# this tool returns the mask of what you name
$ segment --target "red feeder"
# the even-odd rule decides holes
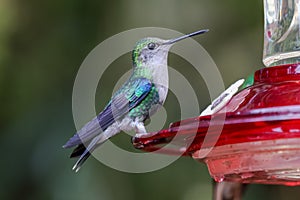
[[[195,159],[206,163],[212,177],[217,181],[232,181],[244,183],[280,184],[292,186],[300,185],[300,64],[283,64],[287,63],[299,63],[300,50],[292,41],[300,33],[298,25],[300,21],[298,10],[292,0],[265,0],[265,36],[264,61],[267,66],[274,65],[278,66],[265,68],[257,71],[254,76],[254,84],[238,93],[229,101],[227,105],[213,115],[192,118],[171,124],[170,128],[152,134],[146,138],[134,138],[134,145],[147,151],[157,150],[174,139],[177,146],[176,148],[168,148],[165,152],[171,154],[179,154],[190,155]],[[298,20],[296,24],[292,20]]]

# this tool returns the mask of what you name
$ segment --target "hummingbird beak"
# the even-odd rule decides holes
[[[164,45],[168,45],[173,44],[184,39],[197,35],[205,33],[209,31],[208,29],[203,29],[205,30],[200,30],[192,33],[181,36],[180,37],[169,40],[166,42],[162,44]]]

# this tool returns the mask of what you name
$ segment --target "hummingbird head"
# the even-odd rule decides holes
[[[132,57],[134,66],[136,67],[140,67],[142,66],[147,67],[163,64],[167,59],[168,52],[171,46],[171,44],[167,45],[163,44],[167,41],[159,38],[149,37],[150,38],[145,38],[138,41],[132,53]]]
[[[200,30],[180,37],[168,40],[165,40],[158,38],[151,37],[142,39],[138,41],[133,51],[132,52],[132,56],[134,67],[151,67],[163,65],[167,65],[167,60],[168,52],[171,46],[175,43],[186,38],[190,37],[207,32],[209,30]]]

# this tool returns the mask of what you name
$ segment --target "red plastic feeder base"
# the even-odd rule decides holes
[[[294,64],[261,69],[255,73],[253,86],[246,88],[234,96],[225,107],[212,116],[197,117],[180,121],[172,124],[169,129],[163,130],[156,133],[152,133],[147,137],[133,139],[135,147],[148,151],[160,149],[162,145],[169,143],[173,138],[176,139],[177,148],[164,148],[164,152],[171,154],[179,154],[190,155],[195,159],[206,163],[209,169],[211,176],[217,181],[233,181],[247,183],[280,184],[292,186],[296,185],[300,185],[300,65]],[[202,154],[207,150],[208,154]]]

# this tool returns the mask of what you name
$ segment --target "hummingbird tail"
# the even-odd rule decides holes
[[[84,152],[80,157],[73,167],[72,170],[75,170],[73,171],[78,172],[81,167],[83,164],[91,154],[89,151],[85,150]]]
[[[78,157],[82,155],[86,149],[87,148],[83,145],[85,144],[81,144],[77,146],[73,151],[70,156],[70,158],[73,158]]]
[[[76,157],[80,156],[76,163],[75,164],[72,169],[73,170],[77,173],[83,164],[95,149],[102,144],[109,138],[105,137],[105,134],[100,134],[91,141],[87,148],[82,144],[79,145],[75,148],[70,157]]]

